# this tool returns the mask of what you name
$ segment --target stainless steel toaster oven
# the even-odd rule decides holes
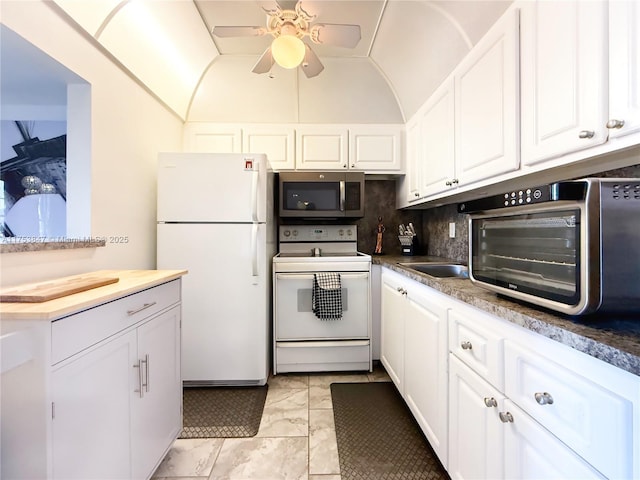
[[[628,178],[608,179],[588,178],[513,191],[499,195],[458,204],[458,212],[469,213],[469,274],[473,282],[492,291],[571,315],[579,315],[597,312],[640,312],[640,179]]]

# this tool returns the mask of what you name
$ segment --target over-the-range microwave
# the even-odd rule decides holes
[[[279,173],[279,217],[293,218],[358,218],[364,216],[364,194],[365,178],[363,172],[283,172]]]
[[[472,282],[495,292],[571,315],[581,315],[596,312],[640,312],[640,178],[588,178],[506,192],[499,195],[458,204],[458,212],[469,213],[469,270]]]

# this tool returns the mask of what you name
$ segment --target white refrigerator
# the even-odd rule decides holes
[[[183,277],[182,316],[182,377],[184,385],[265,385],[269,374],[270,356],[272,258],[276,252],[276,228],[273,220],[274,180],[265,155],[250,154],[160,153],[158,165],[157,218],[157,269],[187,269],[189,273]]]

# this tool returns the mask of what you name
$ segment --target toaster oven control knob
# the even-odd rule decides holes
[[[293,230],[292,233],[292,234],[295,238],[298,234],[298,231],[297,230]]]
[[[584,139],[589,139],[594,137],[595,133],[596,132],[588,130],[584,130],[579,132],[579,138]]]
[[[553,397],[548,393],[546,392],[537,392],[533,395],[536,401],[539,405],[550,405],[554,403]]]
[[[464,350],[470,350],[472,349],[472,345],[471,342],[467,341],[465,341],[461,343],[461,348]]]
[[[609,129],[619,129],[623,127],[625,123],[624,120],[612,119],[607,122],[606,127]]]
[[[344,236],[344,230],[342,229],[341,228],[338,232],[339,236],[342,236],[340,237]]]
[[[291,234],[290,230],[284,230],[283,235],[286,237],[290,237],[291,235]]]
[[[497,400],[493,397],[484,397],[484,402],[486,406],[490,408],[493,407],[497,407]]]

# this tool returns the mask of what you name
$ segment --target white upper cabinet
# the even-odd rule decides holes
[[[609,2],[609,115],[607,123],[610,138],[621,137],[628,134],[640,131],[640,35],[637,31],[640,27],[640,3],[634,0],[618,1]]]
[[[451,181],[453,186],[465,184],[517,169],[519,165],[519,144],[518,140],[519,122],[519,10],[513,9],[505,14],[488,32],[456,69],[455,78],[455,120],[456,176]]]
[[[355,170],[370,173],[383,173],[398,174],[403,173],[402,146],[404,125],[330,125],[322,124],[295,125],[289,124],[256,125],[222,124],[209,122],[193,122],[185,124],[183,132],[183,148],[185,152],[214,153],[265,153],[274,171],[297,170]]]
[[[531,165],[544,160],[604,143],[607,138],[608,132],[605,126],[607,122],[607,4],[602,0],[586,1],[553,1],[522,2],[521,31],[522,157],[524,165]]]
[[[306,170],[335,170],[348,169],[349,165],[348,152],[348,129],[340,126],[325,126],[315,126],[301,127],[296,129],[296,168]]]
[[[452,78],[443,83],[439,89],[434,93],[426,103],[424,109],[419,113],[420,119],[419,135],[421,143],[419,153],[420,170],[421,176],[418,183],[420,197],[427,197],[445,190],[451,186],[456,173],[454,104],[454,82]]]
[[[420,190],[421,168],[421,148],[420,125],[419,119],[415,118],[406,125],[405,147],[406,167],[406,175],[403,181],[406,183],[406,202],[411,203],[421,198]]]
[[[262,153],[266,154],[272,169],[277,171],[284,170],[291,170],[295,168],[295,132],[293,128],[288,128],[276,126],[268,127],[249,127],[243,129],[242,144],[242,152],[247,153]]]
[[[402,133],[403,127],[398,125],[365,125],[349,127],[349,168],[359,170],[383,172],[381,171],[398,172],[402,167]]]
[[[228,126],[205,122],[199,123],[198,122],[185,124],[183,132],[183,148],[185,152],[210,153],[242,153],[242,131],[240,127]]]

